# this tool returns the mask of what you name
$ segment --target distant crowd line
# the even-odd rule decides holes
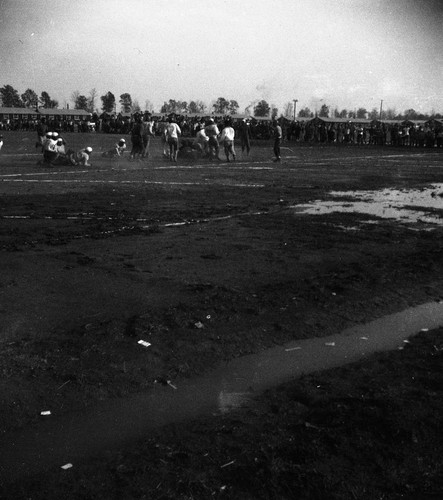
[[[411,146],[416,147],[443,147],[443,120],[414,121],[410,120],[399,121],[395,120],[373,121],[366,120],[326,119],[320,117],[291,120],[282,117],[277,120],[282,129],[282,140],[290,142],[371,145]],[[70,132],[130,135],[137,122],[138,116],[142,121],[149,118],[153,136],[162,136],[171,115],[159,115],[148,113],[125,115],[121,114],[95,114],[88,120],[78,120],[46,119],[46,126],[60,134]],[[274,135],[274,127],[273,120],[260,118],[231,119],[232,128],[238,133],[246,122],[251,140],[270,140]],[[207,126],[208,120],[213,119],[217,126],[223,127],[226,116],[191,116],[174,114],[174,120],[180,128],[182,137],[195,138],[199,130]],[[1,122],[0,130],[11,130],[32,131],[37,129],[42,120],[9,120]]]

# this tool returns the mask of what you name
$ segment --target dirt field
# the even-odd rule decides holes
[[[37,166],[34,134],[4,133],[5,146],[0,154],[0,237],[2,281],[0,287],[0,424],[3,437],[40,424],[42,410],[51,409],[51,418],[88,413],[97,403],[153,390],[157,381],[168,381],[179,389],[181,381],[208,373],[222,362],[293,340],[329,335],[410,306],[443,299],[442,228],[353,214],[305,215],[292,207],[312,201],[333,199],[330,190],[421,189],[443,181],[443,150],[284,145],[282,165],[272,163],[272,145],[254,145],[250,157],[239,155],[236,163],[179,160],[177,165],[162,159],[160,140],[154,141],[149,162],[101,159],[99,152],[110,148],[117,136],[72,134],[66,137],[70,147],[93,146],[92,168]],[[441,329],[415,338],[403,351],[384,353],[358,364],[294,380],[259,397],[253,406],[222,415],[167,426],[128,448],[89,458],[67,471],[59,470],[13,482],[2,476],[2,498],[202,498],[254,498],[349,499],[439,498],[443,497],[441,422],[442,408]],[[443,214],[443,207],[425,210],[440,218]],[[137,343],[140,338],[152,344],[147,349]]]

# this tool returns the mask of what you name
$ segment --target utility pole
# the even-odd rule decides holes
[[[295,122],[296,119],[296,105],[298,101],[299,100],[295,99],[293,100],[294,104],[294,111],[293,116]]]
[[[382,119],[382,110],[383,100],[381,100],[380,105],[380,122]]]

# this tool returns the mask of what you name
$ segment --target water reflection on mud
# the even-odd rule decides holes
[[[251,404],[254,397],[266,390],[302,375],[335,367],[361,360],[375,352],[392,349],[403,349],[409,337],[420,332],[440,327],[443,323],[443,302],[431,302],[380,318],[364,325],[355,325],[333,336],[298,340],[251,355],[239,357],[221,365],[214,371],[198,378],[178,381],[175,386],[155,384],[151,390],[128,398],[104,401],[86,413],[69,414],[57,416],[55,411],[50,419],[17,431],[0,435],[0,477],[7,477],[11,480],[33,475],[44,470],[58,470],[64,463],[84,463],[85,457],[96,455],[105,450],[127,446],[150,435],[155,428],[203,416],[220,415]]]
[[[317,201],[307,204],[296,205],[291,207],[298,213],[314,215],[322,215],[335,212],[344,213],[358,213],[370,215],[380,218],[396,220],[401,223],[421,223],[433,225],[443,225],[443,184],[434,184],[427,188],[419,189],[385,189],[377,191],[333,191],[329,193],[332,198],[346,198],[346,200]]]

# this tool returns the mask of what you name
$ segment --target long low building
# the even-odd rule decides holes
[[[32,121],[37,120],[43,117],[47,118],[49,120],[59,119],[63,121],[75,121],[88,120],[93,115],[85,110],[71,109],[37,108],[39,109],[31,108],[5,107],[0,107],[0,121],[4,123],[8,121]]]

